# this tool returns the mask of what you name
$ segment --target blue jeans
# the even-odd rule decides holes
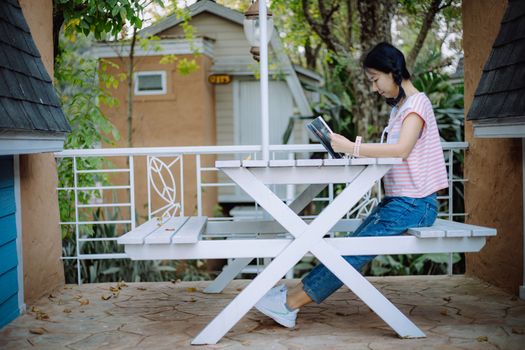
[[[348,235],[353,237],[378,236],[387,236],[402,235],[409,227],[422,227],[431,226],[434,222],[437,216],[437,204],[436,193],[423,198],[397,197],[385,197],[379,204],[361,224],[354,233]],[[304,290],[312,300],[319,304],[338,289],[342,286],[342,282],[327,268],[322,263],[313,269],[302,281]],[[358,271],[369,262],[374,259],[375,255],[364,255],[362,256],[344,256],[343,258]]]

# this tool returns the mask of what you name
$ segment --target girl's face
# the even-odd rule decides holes
[[[396,98],[399,92],[399,87],[395,83],[393,79],[392,73],[385,73],[375,69],[371,68],[366,68],[365,72],[368,79],[372,85],[372,91],[376,92],[385,98]]]

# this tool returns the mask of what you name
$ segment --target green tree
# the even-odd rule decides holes
[[[375,138],[380,132],[379,126],[386,124],[387,112],[384,104],[378,96],[370,92],[369,85],[361,68],[365,52],[380,41],[392,42],[391,30],[394,17],[397,23],[410,23],[412,28],[400,28],[411,32],[415,27],[417,32],[413,42],[409,43],[408,57],[411,63],[416,62],[430,30],[443,15],[444,11],[450,7],[459,8],[459,1],[428,0],[422,1],[408,0],[397,2],[393,0],[368,1],[362,0],[308,1],[304,0],[273,0],[271,6],[278,28],[287,28],[283,32],[284,40],[290,52],[298,52],[303,55],[307,67],[312,69],[321,68],[326,82],[326,90],[338,96],[343,106],[340,117],[343,127],[338,131],[351,137],[359,134]]]

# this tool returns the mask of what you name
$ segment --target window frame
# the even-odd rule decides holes
[[[134,95],[167,95],[167,84],[166,71],[140,71],[134,73]],[[140,91],[139,88],[139,76],[147,76],[150,75],[161,75],[161,84],[162,86],[160,90]]]

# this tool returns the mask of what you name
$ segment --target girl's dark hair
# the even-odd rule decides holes
[[[399,95],[395,98],[387,98],[386,102],[394,107],[406,94],[401,86],[402,79],[410,79],[410,73],[407,71],[405,58],[402,52],[391,44],[385,42],[381,42],[368,52],[363,63],[364,68],[371,68],[386,73],[392,73],[394,81],[399,87]]]

